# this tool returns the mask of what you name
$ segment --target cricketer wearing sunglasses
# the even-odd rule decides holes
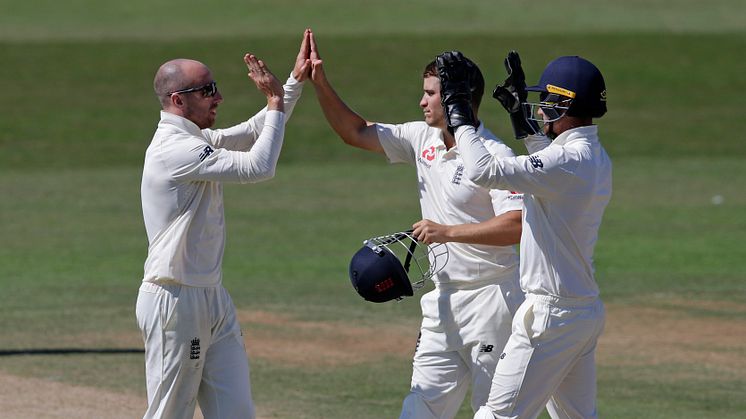
[[[136,306],[136,316],[145,343],[145,361],[148,407],[144,418],[193,418],[197,401],[205,418],[255,418],[255,411],[250,389],[249,366],[242,334],[232,300],[222,285],[221,267],[225,238],[222,182],[245,183],[259,182],[273,177],[283,140],[285,124],[299,98],[309,65],[309,31],[306,31],[291,75],[283,86],[262,61],[250,53],[244,56],[250,78],[267,99],[267,106],[245,122],[226,129],[211,129],[223,98],[208,67],[198,61],[182,59],[168,61],[158,69],[154,82],[154,89],[162,107],[160,123],[146,152],[141,189],[142,205],[149,246]]]

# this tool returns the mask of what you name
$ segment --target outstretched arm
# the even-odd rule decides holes
[[[310,33],[311,80],[315,87],[317,98],[324,114],[330,126],[345,143],[366,150],[384,154],[384,150],[379,141],[375,124],[366,120],[350,108],[346,104],[338,95],[329,82],[324,72],[323,65],[313,34]]]

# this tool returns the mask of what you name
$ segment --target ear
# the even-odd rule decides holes
[[[178,108],[183,108],[185,105],[184,101],[180,94],[173,94],[169,97],[172,106]]]

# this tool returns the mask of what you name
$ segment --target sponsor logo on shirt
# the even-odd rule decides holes
[[[210,146],[206,146],[202,151],[199,156],[200,161],[205,161],[203,160],[215,151],[210,147]]]
[[[537,156],[531,155],[533,156],[529,156],[529,161],[535,169],[536,168],[543,168],[543,163],[539,157]]]
[[[510,191],[510,195],[506,198],[509,200],[521,200],[523,199],[523,195],[524,194],[513,191]]]
[[[422,157],[418,157],[417,159],[419,163],[420,163],[424,166],[429,169],[431,168],[431,165],[425,161]]]
[[[432,162],[435,158],[435,146],[431,146],[424,149],[423,150],[420,156],[418,156],[417,161],[430,170],[431,164],[427,162]]]
[[[433,146],[429,146],[431,147],[425,148],[422,152],[422,158],[427,159],[425,160],[430,161],[434,160],[435,156],[435,147]]]
[[[459,165],[456,169],[453,177],[451,181],[453,184],[460,185],[463,175],[464,171],[464,167],[463,165]]]

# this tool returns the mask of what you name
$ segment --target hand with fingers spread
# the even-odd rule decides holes
[[[305,81],[309,77],[311,68],[310,51],[310,44],[311,30],[307,28],[304,32],[303,38],[298,55],[297,56],[292,74],[295,79],[300,82]]]
[[[527,95],[524,70],[523,71],[519,54],[515,51],[510,51],[504,61],[504,65],[507,73],[507,77],[502,85],[497,85],[493,92],[493,98],[497,99],[508,112],[510,117],[516,139],[523,139],[530,135],[539,133],[540,129],[537,123],[529,118],[530,114],[530,108],[527,104]]]
[[[243,57],[248,69],[248,76],[255,84],[258,89],[267,96],[268,105],[268,109],[283,111],[284,107],[283,100],[284,92],[282,84],[268,68],[263,61],[258,59],[255,55],[248,53]]]

